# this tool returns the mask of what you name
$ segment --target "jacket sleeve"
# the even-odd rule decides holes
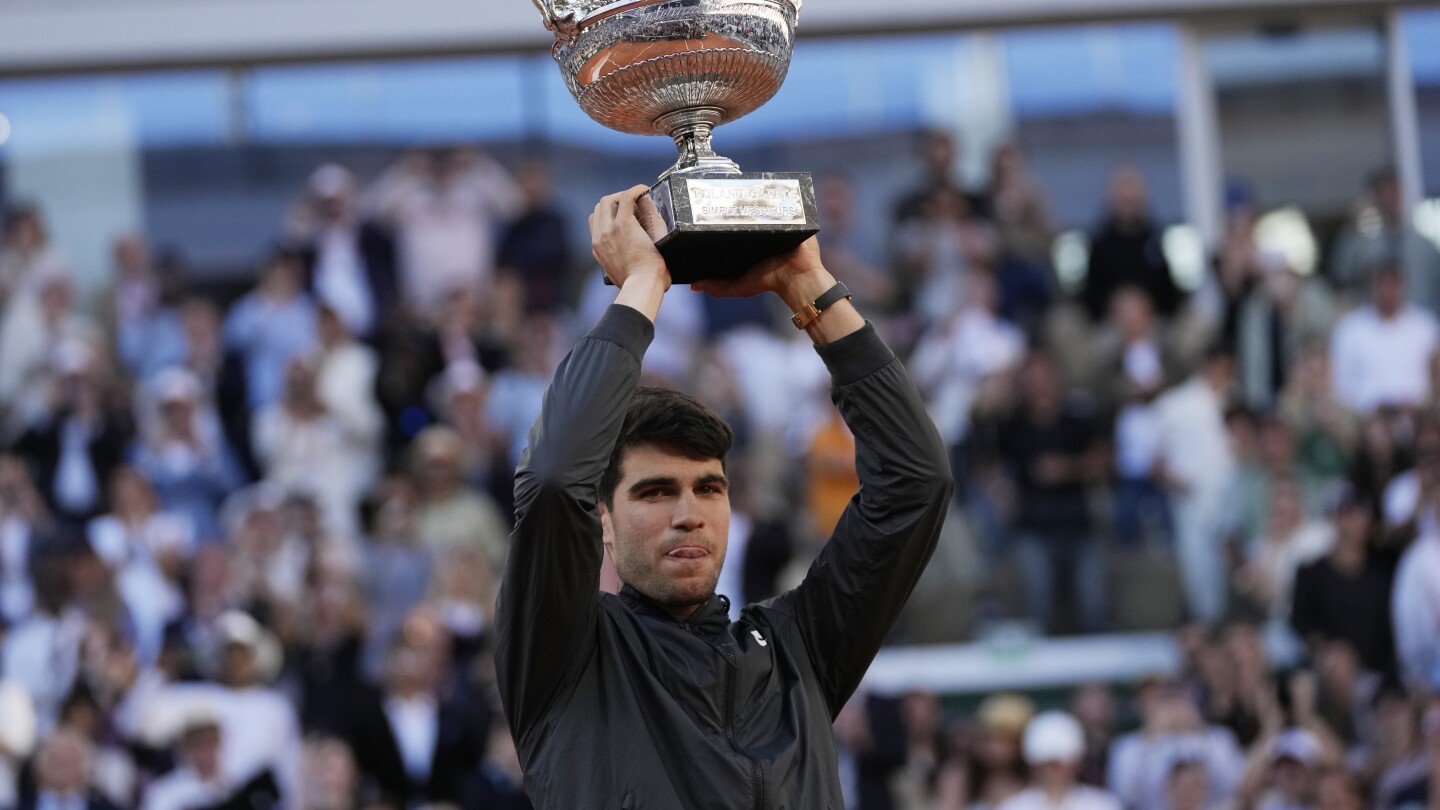
[[[775,599],[770,606],[795,618],[834,716],[860,682],[934,550],[953,488],[946,451],[913,383],[900,362],[868,323],[863,329],[818,349],[833,377],[832,398],[856,438],[856,464],[861,485],[801,585]]]
[[[617,305],[610,307],[592,331],[580,340],[560,365],[544,397],[541,413],[529,434],[529,442],[517,468],[514,487],[516,522],[497,605],[497,681],[507,718],[517,743],[533,731],[569,677],[587,658],[595,642],[599,575],[602,557],[601,530],[597,508],[598,488],[640,375],[641,359],[653,336],[653,324],[636,310]]]

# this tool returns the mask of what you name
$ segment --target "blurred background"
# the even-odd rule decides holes
[[[816,1],[804,8],[790,76],[771,103],[716,132],[716,148],[746,168],[815,174],[825,261],[908,364],[951,451],[958,489],[938,550],[890,642],[835,727],[849,808],[1440,808],[1440,7],[1374,0],[1134,0]],[[521,0],[290,0],[0,2],[0,808],[526,808],[520,770],[494,696],[489,618],[509,540],[511,475],[553,367],[612,299],[590,257],[584,219],[600,195],[653,179],[675,160],[669,139],[621,135],[588,120],[565,89],[535,8]],[[856,489],[853,441],[830,404],[825,370],[776,302],[719,302],[677,288],[668,295],[644,369],[651,381],[695,392],[736,426],[731,547],[719,589],[740,603],[796,584]]]

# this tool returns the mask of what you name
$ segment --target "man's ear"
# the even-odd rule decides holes
[[[602,531],[602,541],[604,548],[607,553],[613,553],[613,546],[615,533],[613,523],[613,515],[603,500],[598,504],[598,511],[601,523]]]

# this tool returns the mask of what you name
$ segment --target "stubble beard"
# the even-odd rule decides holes
[[[724,558],[724,550],[717,553],[712,550],[712,556],[707,561],[713,560],[713,567],[703,578],[689,577],[682,581],[676,581],[662,571],[659,562],[653,562],[647,558],[646,546],[637,539],[624,545],[626,550],[621,550],[618,542],[612,552],[616,573],[621,582],[628,585],[666,609],[698,606],[714,596]]]

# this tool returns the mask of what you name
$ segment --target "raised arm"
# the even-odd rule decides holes
[[[945,449],[915,386],[900,361],[846,299],[825,310],[806,328],[833,377],[832,398],[856,438],[856,461],[861,487],[801,585],[769,603],[797,621],[833,712],[837,714],[860,681],[933,552],[953,488]],[[708,283],[702,289],[720,295],[748,295],[772,289],[796,312],[825,292],[836,280],[820,265],[818,248],[812,239],[792,254],[760,266],[738,282]]]
[[[637,218],[636,189],[604,198],[590,219],[594,252],[607,274],[620,286],[620,294],[592,331],[579,341],[558,368],[545,395],[540,416],[532,429],[515,478],[516,523],[497,608],[497,677],[506,714],[517,743],[541,723],[544,713],[593,648],[602,550],[597,491],[640,374],[641,359],[653,336],[653,323],[670,276]]]

